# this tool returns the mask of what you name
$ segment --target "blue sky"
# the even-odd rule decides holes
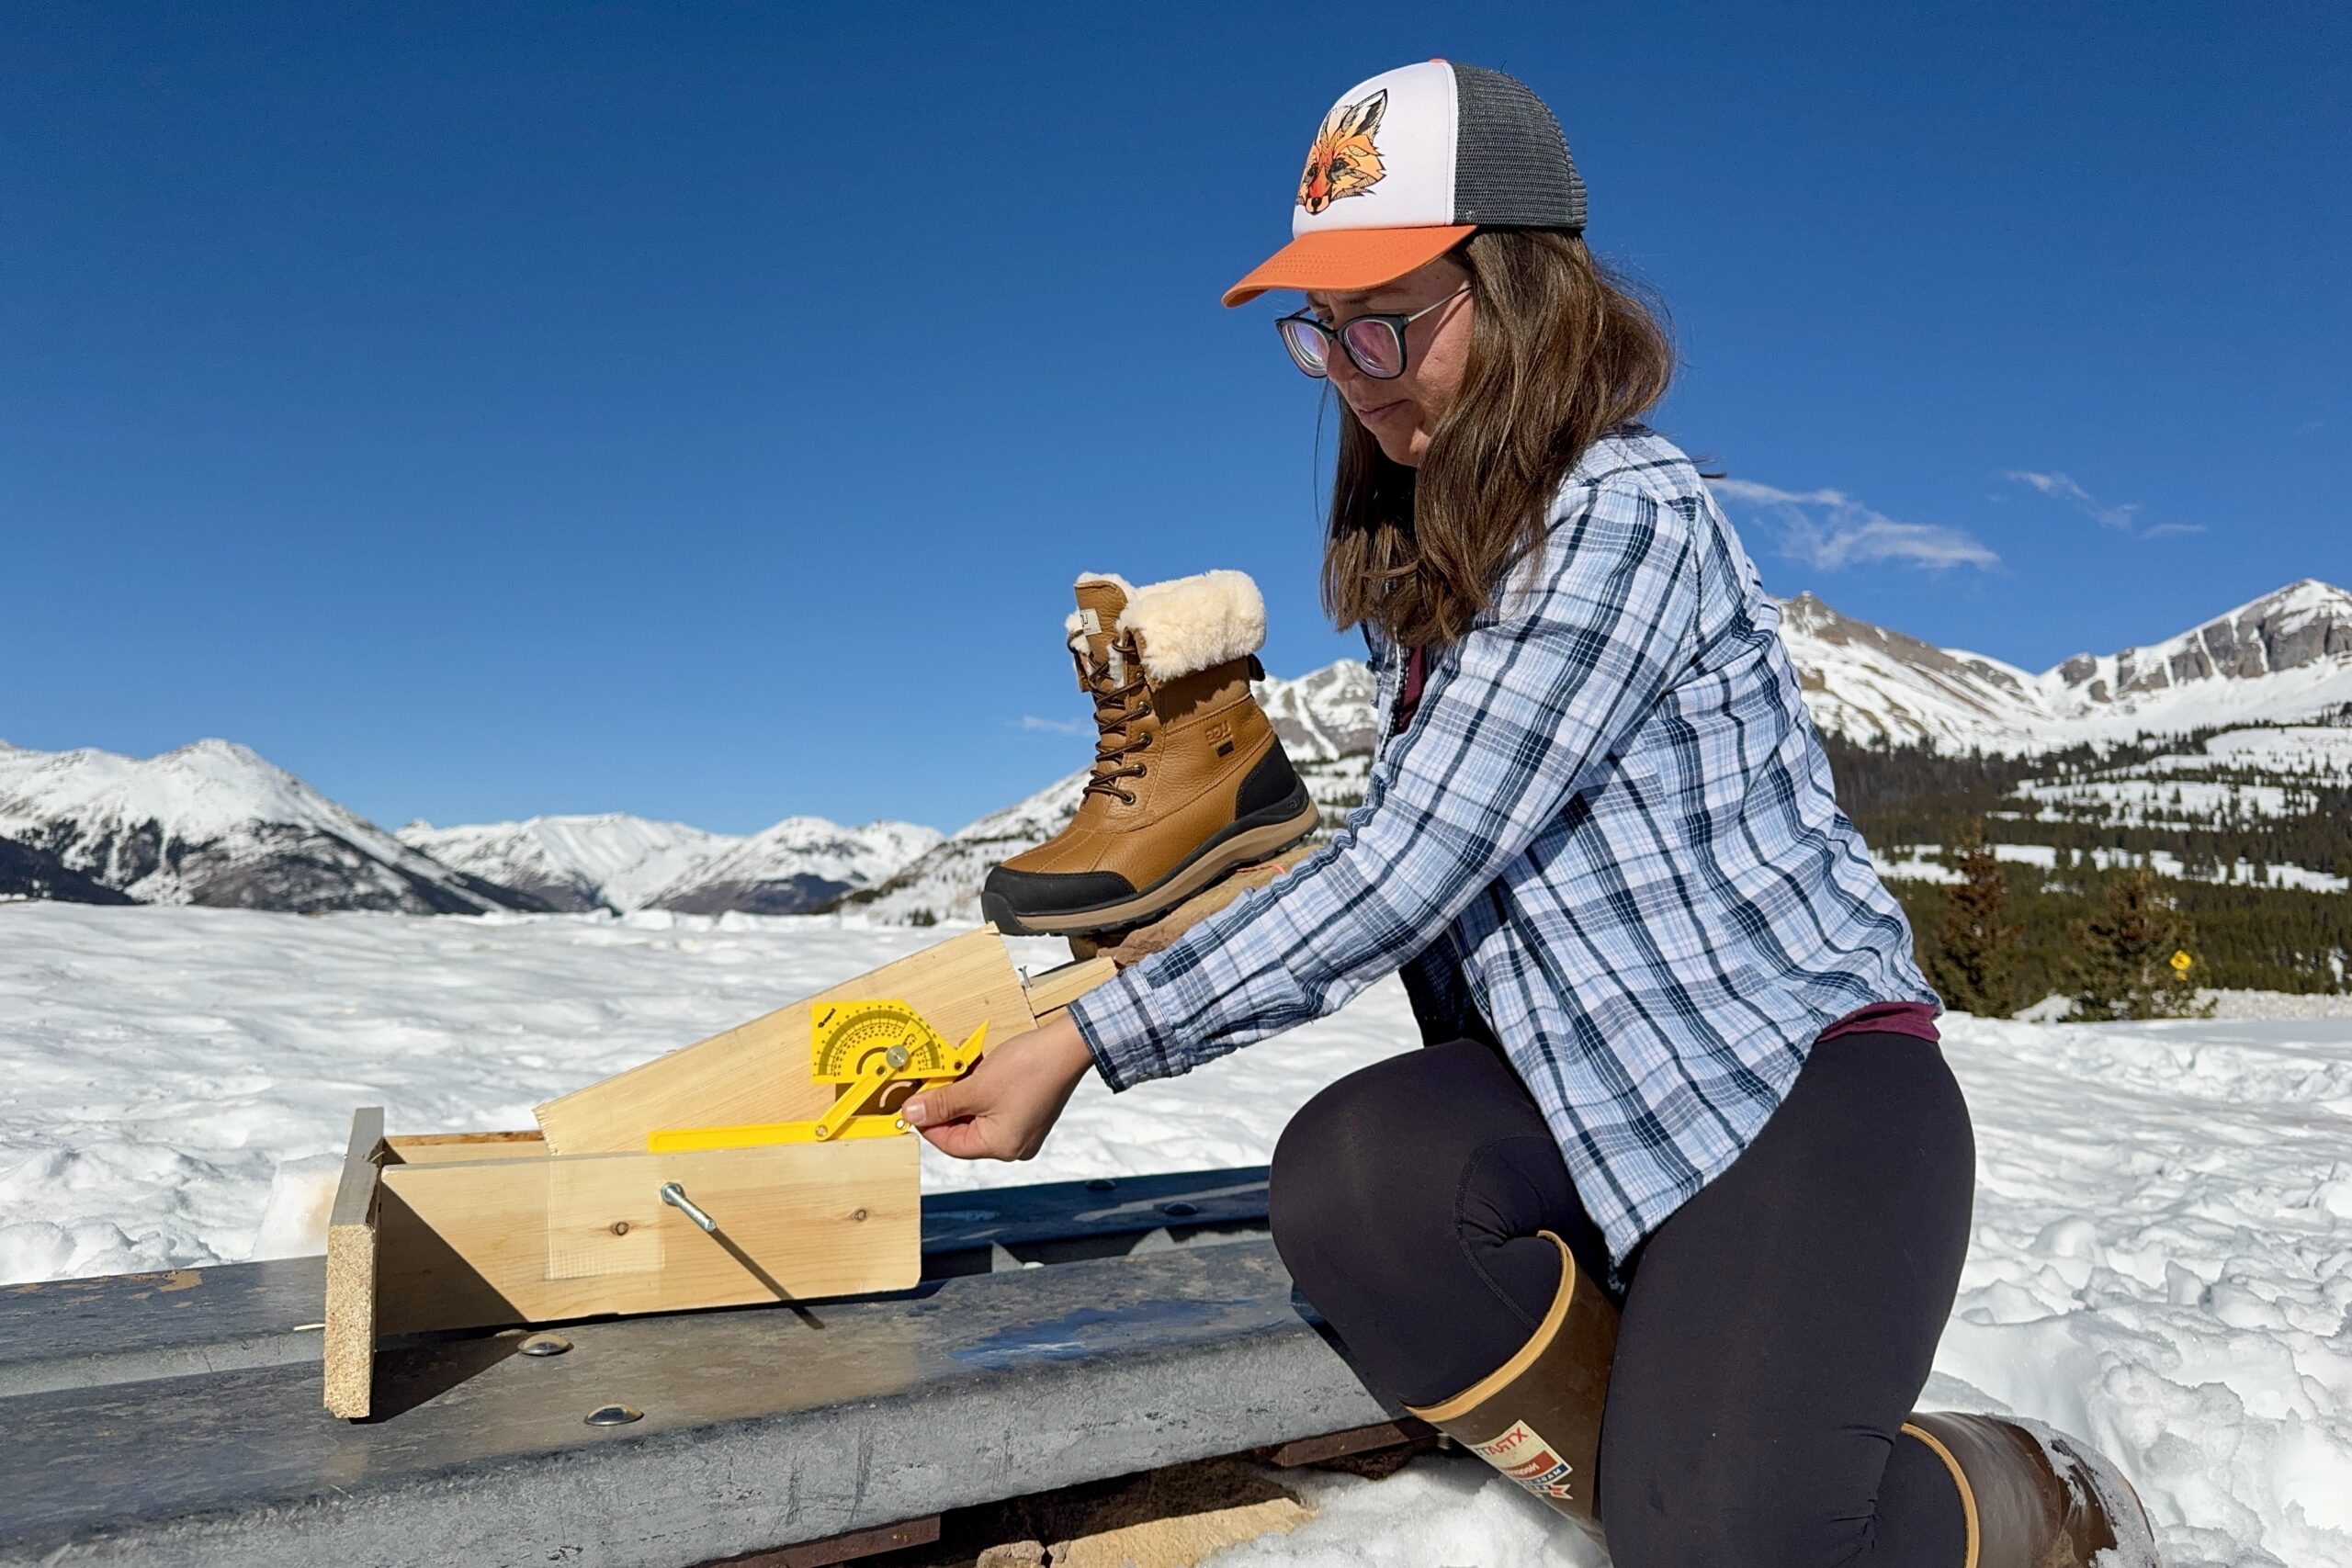
[[[1317,611],[1317,389],[1285,364],[1266,321],[1287,303],[1220,310],[1218,290],[1284,239],[1296,163],[1322,109],[1355,80],[1432,54],[1513,71],[1555,106],[1590,187],[1593,246],[1663,292],[1687,361],[1660,424],[1741,481],[1736,512],[1769,588],[2030,666],[2157,637],[2301,576],[2352,581],[2345,514],[2352,15],[2340,6],[1379,6],[1287,8],[676,5],[10,6],[0,19],[0,738],[149,753],[210,734],[241,739],[385,823],[620,809],[741,832],[791,812],[959,824],[1080,763],[1085,743],[1036,724],[1081,717],[1057,636],[1071,576],[1093,569],[1147,581],[1221,565],[1252,571],[1268,593],[1271,669],[1294,674],[1357,650]]]

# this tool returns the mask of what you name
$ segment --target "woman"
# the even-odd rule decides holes
[[[1685,456],[1637,423],[1666,391],[1672,358],[1661,327],[1593,262],[1581,239],[1586,195],[1550,111],[1501,73],[1435,61],[1375,76],[1339,100],[1312,143],[1287,245],[1225,297],[1301,288],[1307,308],[1277,323],[1299,368],[1328,378],[1345,407],[1323,582],[1337,619],[1363,626],[1381,677],[1384,739],[1363,804],[1323,852],[1077,1002],[1066,1021],[1004,1043],[963,1083],[920,1097],[907,1114],[939,1148],[964,1157],[1028,1158],[1090,1066],[1114,1089],[1175,1073],[1325,1013],[1400,967],[1429,1045],[1334,1083],[1297,1114],[1273,1156],[1272,1230],[1291,1273],[1369,1381],[1607,1540],[1617,1568],[1866,1562],[1889,1568],[2079,1564],[2121,1540],[2129,1561],[2153,1561],[2135,1499],[2099,1458],[2065,1438],[1975,1416],[1909,1416],[1951,1305],[1968,1236],[1974,1155],[1965,1106],[1936,1043],[1936,999],[1912,963],[1910,931],[1846,818],[1752,567]]]

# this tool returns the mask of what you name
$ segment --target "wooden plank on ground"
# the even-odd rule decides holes
[[[775,1145],[685,1153],[580,1156],[526,1164],[513,1159],[391,1166],[383,1172],[376,1328],[385,1335],[829,1297],[910,1288],[921,1280],[919,1138],[904,1135],[823,1145]],[[673,1180],[719,1225],[711,1235],[660,1196]]]
[[[347,1152],[329,1222],[322,1354],[324,1403],[333,1415],[355,1419],[369,1414],[378,1311],[378,1220],[383,1141],[383,1111],[379,1107],[356,1111]]]
[[[985,928],[933,946],[806,999],[535,1108],[548,1147],[558,1155],[643,1152],[649,1134],[662,1130],[814,1119],[832,1101],[836,1089],[810,1081],[810,1004],[817,1001],[886,998],[905,1000],[950,1040],[961,1040],[984,1021],[998,1043],[1035,1027],[1022,985],[999,932]]]

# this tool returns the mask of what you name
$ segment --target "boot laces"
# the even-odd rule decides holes
[[[1121,643],[1116,647],[1131,677],[1125,684],[1111,686],[1110,657],[1091,664],[1089,671],[1098,728],[1097,754],[1082,795],[1100,793],[1133,806],[1137,796],[1118,781],[1145,776],[1146,763],[1124,760],[1150,748],[1151,733],[1132,733],[1134,723],[1152,711],[1148,688],[1132,643]]]

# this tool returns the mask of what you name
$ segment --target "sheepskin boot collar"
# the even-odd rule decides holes
[[[1070,649],[1084,664],[1110,664],[1114,684],[1126,683],[1122,642],[1133,643],[1148,680],[1164,683],[1258,653],[1263,644],[1267,621],[1262,597],[1252,578],[1240,570],[1216,570],[1136,588],[1116,573],[1081,573],[1074,584],[1079,607],[1065,621]]]

